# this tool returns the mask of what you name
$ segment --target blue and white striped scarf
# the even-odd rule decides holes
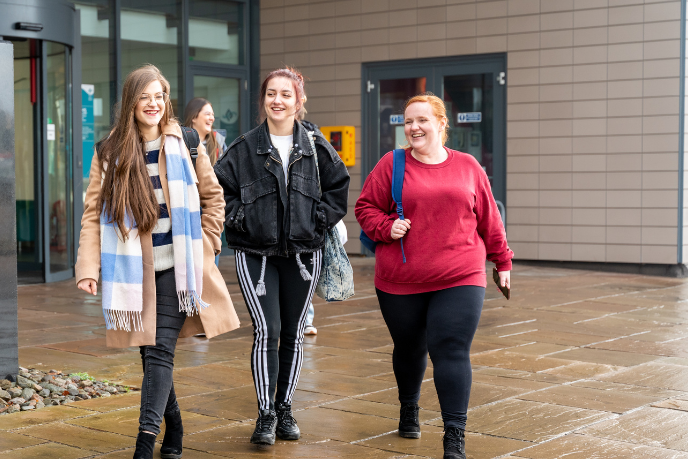
[[[180,310],[186,312],[189,317],[210,305],[202,301],[203,244],[199,193],[193,178],[189,156],[181,155],[185,148],[183,140],[175,136],[166,136],[164,148],[166,161],[169,196],[170,201],[168,205],[172,226],[175,278]],[[143,301],[143,265],[141,244],[136,224],[130,216],[125,217],[125,226],[130,229],[128,237],[125,242],[116,226],[103,212],[100,217],[101,228],[102,304],[107,329],[131,331],[143,331],[142,315]]]

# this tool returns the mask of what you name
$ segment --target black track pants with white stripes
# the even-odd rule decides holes
[[[254,339],[251,357],[251,366],[260,410],[273,409],[275,401],[291,403],[298,380],[303,359],[303,332],[306,322],[307,312],[320,274],[321,264],[321,251],[311,254],[301,254],[300,259],[312,277],[310,281],[303,280],[294,254],[287,257],[273,256],[267,257],[264,276],[266,291],[265,296],[257,296],[256,287],[260,279],[262,266],[262,257],[237,251],[235,257],[237,274],[242,293],[252,320],[254,331]]]

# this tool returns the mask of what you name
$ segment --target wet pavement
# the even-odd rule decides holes
[[[513,293],[511,301],[502,300],[493,285],[488,289],[481,321],[472,349],[473,379],[466,444],[469,458],[663,459],[688,457],[688,280],[515,265],[512,277]],[[426,374],[421,399],[422,439],[402,439],[396,434],[398,402],[391,362],[392,343],[378,308],[373,286],[373,260],[353,258],[357,295],[344,303],[327,304],[316,298],[317,337],[306,337],[304,366],[294,400],[295,416],[303,433],[299,442],[279,441],[271,448],[259,448],[249,443],[257,411],[250,370],[251,328],[230,257],[222,257],[222,270],[243,324],[240,329],[209,341],[192,337],[179,341],[175,362],[175,384],[185,422],[184,458],[337,457],[361,458],[442,457],[442,425],[430,367]],[[97,378],[138,386],[142,376],[138,349],[106,349],[99,299],[78,291],[71,280],[57,284],[20,286],[19,291],[20,364],[25,367],[86,372]],[[0,416],[0,458],[132,458],[137,427],[139,394],[135,393],[103,399],[96,399],[29,412]]]

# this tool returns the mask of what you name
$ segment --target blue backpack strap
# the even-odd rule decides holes
[[[393,200],[396,204],[396,211],[400,219],[405,220],[404,216],[402,202],[402,194],[405,169],[405,149],[395,149],[393,152],[393,169],[391,191]],[[403,236],[400,240],[403,260],[406,264],[406,259],[403,247]]]

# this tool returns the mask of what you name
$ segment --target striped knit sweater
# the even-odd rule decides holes
[[[161,271],[174,267],[174,259],[172,231],[171,221],[161,183],[159,173],[159,167],[158,162],[161,144],[161,136],[158,139],[145,143],[147,167],[148,171],[160,209],[160,215],[152,234],[154,262],[154,267],[155,271]]]

